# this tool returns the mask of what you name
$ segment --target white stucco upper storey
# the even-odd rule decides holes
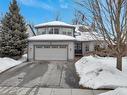
[[[50,26],[62,26],[75,27],[74,25],[68,24],[64,22],[58,21],[53,21],[49,22],[36,25],[34,26],[37,27]]]
[[[43,41],[41,40],[48,41],[65,41],[63,40],[68,41],[75,41],[76,39],[74,37],[65,35],[62,35],[58,34],[60,35],[54,34],[43,34],[45,35],[40,35],[32,37],[31,37],[27,40],[32,41]]]

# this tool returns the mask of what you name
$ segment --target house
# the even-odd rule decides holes
[[[26,32],[28,36],[29,37],[36,36],[36,31],[35,33],[34,27],[31,26],[33,25],[27,24],[26,27],[27,28]]]
[[[50,22],[37,25],[35,27],[37,31],[37,36],[31,37],[29,38],[28,53],[28,59],[31,60],[70,60],[74,59],[74,44],[76,39],[74,37],[75,27],[73,25],[67,24],[63,22],[57,21],[52,21],[54,22]]]
[[[30,37],[28,40],[29,41],[28,48],[28,59],[29,61],[38,60],[73,60],[75,56],[75,55],[80,54],[78,55],[83,55],[87,52],[90,51],[94,51],[94,46],[97,45],[97,39],[96,41],[95,37],[91,36],[91,33],[89,32],[82,32],[77,29],[77,24],[76,26],[74,25],[68,24],[64,22],[58,21],[51,21],[53,22],[49,22],[36,25],[35,26],[37,36]]]

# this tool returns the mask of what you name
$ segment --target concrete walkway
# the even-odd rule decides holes
[[[97,95],[101,93],[103,93],[109,90],[93,90],[79,89],[69,89],[55,88],[43,88],[39,87],[27,88],[21,87],[23,88],[17,87],[0,87],[0,95]]]

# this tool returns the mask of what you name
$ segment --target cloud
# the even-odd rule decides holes
[[[23,4],[27,6],[37,7],[41,8],[52,11],[54,10],[54,8],[46,3],[43,2],[38,0],[17,0],[22,4]]]

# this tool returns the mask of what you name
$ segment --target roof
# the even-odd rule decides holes
[[[74,37],[65,35],[62,35],[58,34],[60,35],[56,34],[43,34],[45,35],[41,35],[28,38],[29,41],[72,41],[76,40]]]
[[[75,25],[76,29],[75,27],[76,34],[75,32],[75,37],[77,41],[92,41],[103,40],[103,37],[98,33],[90,30],[86,31],[88,30],[84,31],[86,30],[82,31],[81,32],[80,27],[85,27],[83,28],[89,29],[90,27],[89,26],[81,25]]]
[[[44,23],[36,25],[35,24],[35,28],[39,27],[48,26],[63,26],[72,27],[76,27],[74,25],[68,24],[64,22],[58,21],[53,21],[45,23]]]
[[[103,37],[97,33],[95,32],[82,32],[81,35],[77,36],[76,35],[76,40],[79,41],[92,41],[103,40]]]
[[[36,35],[34,28],[29,24],[27,24],[27,25],[31,30],[34,35],[35,37]]]

